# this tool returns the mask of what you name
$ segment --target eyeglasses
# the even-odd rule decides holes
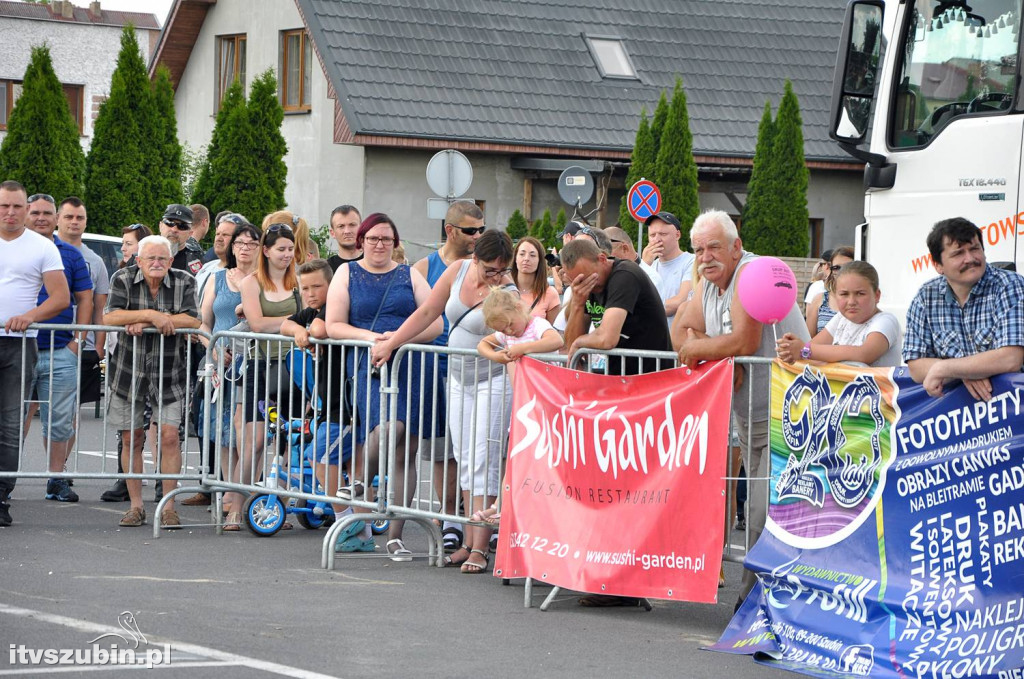
[[[247,222],[243,217],[237,214],[231,213],[233,214],[224,215],[219,221],[219,223],[229,222],[237,226],[245,225]]]
[[[836,272],[840,271],[842,269],[842,265],[830,265],[829,267],[831,271]]]
[[[129,232],[149,228],[145,225],[140,223],[130,224],[126,229],[128,233]]]
[[[139,257],[140,260],[152,263],[163,263],[165,264],[171,261],[171,257],[151,256],[147,256],[145,257]]]
[[[507,274],[511,273],[511,268],[495,269],[483,268],[483,276],[491,278],[496,277],[500,277]]]
[[[55,205],[55,199],[51,195],[42,193],[37,193],[28,197],[28,203],[32,203],[36,201],[41,199]]]
[[[388,237],[368,236],[364,238],[364,241],[368,243],[372,246],[376,246],[382,244],[386,246],[392,245],[396,240],[392,237]]]
[[[269,234],[281,232],[293,233],[291,227],[286,224],[280,223],[275,223],[268,226],[264,233]]]
[[[192,228],[191,225],[181,221],[175,220],[170,220],[164,219],[164,223],[170,227],[174,228],[181,231],[191,231]]]
[[[470,236],[484,233],[487,227],[486,226],[474,227],[463,227],[452,224],[447,224],[460,231],[465,235]]]
[[[255,241],[244,241],[236,240],[233,245],[241,250],[251,250],[257,248],[259,244]]]
[[[611,243],[618,244],[623,244],[627,242],[627,241],[620,240],[614,239],[609,239]]]

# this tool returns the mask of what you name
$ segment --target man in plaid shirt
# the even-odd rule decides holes
[[[992,395],[990,376],[1021,370],[1024,359],[1024,279],[1016,273],[994,268],[986,263],[980,228],[966,219],[954,218],[936,223],[926,241],[939,276],[923,285],[908,308],[903,354],[914,380],[922,384],[931,396],[940,396],[946,383],[960,379],[975,399],[988,400]]]
[[[181,421],[188,382],[186,355],[187,337],[173,334],[177,328],[199,328],[194,279],[189,273],[171,268],[171,245],[163,236],[149,236],[140,241],[136,264],[119,270],[113,275],[103,321],[105,325],[125,325],[127,334],[117,343],[108,372],[108,418],[120,433],[122,440],[122,465],[130,473],[142,472],[142,450],[144,439],[144,413],[147,395],[153,407],[154,421],[160,422],[158,465],[161,473],[176,474],[181,472],[181,458],[178,428]],[[140,479],[128,479],[127,483],[131,506],[120,522],[121,526],[142,526],[145,522]],[[161,523],[169,528],[181,525],[171,499],[161,517]],[[163,480],[165,494],[177,487],[177,480]],[[159,332],[143,334],[145,328],[154,328]]]

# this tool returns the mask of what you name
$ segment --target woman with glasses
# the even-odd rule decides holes
[[[514,249],[511,275],[519,291],[522,302],[532,316],[546,319],[549,323],[553,323],[558,314],[561,304],[558,293],[554,287],[548,284],[548,269],[543,246],[538,239],[528,236],[518,241]]]
[[[236,424],[240,483],[247,484],[259,479],[263,466],[263,452],[266,441],[264,415],[259,412],[258,402],[276,401],[279,412],[287,417],[303,408],[302,395],[294,390],[284,360],[289,350],[289,343],[274,341],[257,341],[255,354],[249,360],[237,397],[242,412]],[[240,287],[243,314],[251,332],[277,334],[283,322],[301,309],[294,263],[296,238],[289,224],[273,223],[263,231],[255,256],[256,266],[254,274],[242,279]],[[238,530],[243,497],[235,493],[231,500],[233,510],[228,518],[229,530]]]
[[[835,296],[835,281],[841,270],[843,265],[853,261],[854,251],[851,246],[841,246],[832,250],[828,274],[824,281],[825,287],[824,291],[818,295],[807,305],[806,322],[811,337],[816,336],[839,311],[838,305]]]
[[[145,224],[135,223],[122,229],[122,242],[121,246],[122,260],[119,264],[119,269],[129,266],[133,263],[138,251],[138,245],[142,238],[152,235],[152,231]]]
[[[253,225],[245,224],[236,227],[227,247],[225,268],[214,271],[207,280],[204,289],[199,292],[202,302],[200,312],[201,324],[200,329],[207,333],[213,333],[230,330],[238,321],[237,309],[242,303],[241,288],[243,281],[255,271],[260,234]],[[217,441],[217,416],[220,412],[220,465],[224,479],[238,478],[237,459],[228,455],[234,441],[232,389],[225,386],[218,395],[220,405],[214,404],[203,408],[208,412],[200,417],[200,435],[209,438],[212,447]],[[203,335],[198,336],[208,351],[208,361],[215,365],[214,387],[224,380],[233,360],[231,349],[227,342],[222,342],[211,351],[209,340]],[[237,494],[225,495],[224,509],[235,515],[225,530],[238,530],[242,504],[236,504]],[[188,504],[191,498],[183,502]]]
[[[397,227],[385,213],[375,213],[366,217],[359,229],[356,243],[363,253],[363,259],[342,264],[336,272],[329,289],[326,312],[327,331],[331,338],[375,342],[390,336],[429,296],[430,288],[424,277],[410,266],[393,262],[393,250],[400,242]],[[388,483],[393,485],[403,506],[409,506],[416,486],[415,459],[419,437],[432,438],[438,416],[431,407],[421,414],[420,391],[422,362],[409,357],[399,365],[396,452],[394,468],[388,470]],[[348,352],[346,375],[354,375],[357,422],[356,442],[364,448],[365,461],[358,448],[352,471],[352,485],[338,492],[341,498],[352,499],[361,496],[378,464],[382,430],[388,423],[380,421],[380,379],[370,370],[368,353],[364,348]],[[402,541],[403,521],[391,521],[386,549],[393,561],[410,561],[411,554]],[[360,526],[361,534],[355,534],[337,546],[342,551],[373,551],[368,527]],[[429,342],[442,331],[441,319],[436,319],[411,339],[419,344]],[[433,384],[433,374],[425,376],[426,383]]]
[[[513,255],[512,241],[504,232],[489,230],[476,241],[473,258],[452,263],[434,285],[429,297],[402,325],[395,333],[377,342],[372,351],[373,362],[378,365],[387,360],[395,349],[413,340],[444,313],[450,321],[448,347],[474,350],[474,356],[454,355],[449,356],[449,397],[448,420],[454,451],[459,464],[462,493],[467,517],[490,506],[497,497],[499,485],[499,469],[510,418],[511,391],[502,366],[475,353],[478,343],[492,332],[485,322],[481,306],[492,286],[515,290],[510,267]],[[475,574],[484,572],[488,564],[488,551],[492,528],[467,524],[463,546],[444,560],[447,565],[461,565],[462,573]]]

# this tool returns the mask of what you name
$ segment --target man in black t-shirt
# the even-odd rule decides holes
[[[364,257],[362,251],[357,244],[357,236],[362,218],[359,211],[352,205],[341,205],[332,211],[330,219],[330,232],[338,244],[338,253],[330,256],[327,260],[330,265],[332,272],[336,272],[341,265],[347,262],[360,260]]]
[[[625,349],[671,351],[669,331],[661,298],[649,277],[633,262],[611,258],[590,241],[577,238],[565,246],[560,254],[563,266],[572,281],[573,292],[568,311],[565,339],[570,355],[581,349]],[[638,360],[609,357],[608,374],[637,374],[658,370],[657,360],[652,359]],[[585,332],[592,321],[596,327],[592,333]]]

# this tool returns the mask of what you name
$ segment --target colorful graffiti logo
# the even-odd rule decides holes
[[[773,437],[773,462],[786,458],[781,472],[772,475],[772,520],[791,537],[812,538],[815,546],[841,538],[862,522],[880,486],[880,481],[891,456],[883,395],[875,376],[867,372],[857,374],[844,383],[833,378],[841,388],[836,395],[827,373],[805,365],[803,371],[794,376],[782,395],[781,422],[781,444]]]

